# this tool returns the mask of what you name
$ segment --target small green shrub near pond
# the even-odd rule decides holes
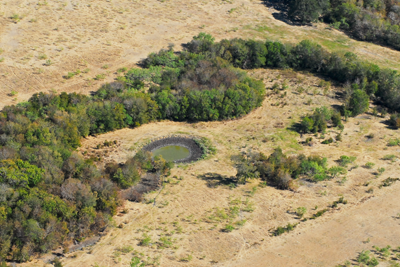
[[[195,138],[194,140],[199,147],[200,147],[203,152],[202,159],[204,159],[216,154],[217,150],[216,148],[211,141],[211,140],[205,137],[200,137],[202,138]]]

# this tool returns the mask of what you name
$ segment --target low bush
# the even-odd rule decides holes
[[[308,210],[304,207],[298,207],[296,210],[296,215],[301,218],[302,218],[307,211]]]
[[[399,181],[400,179],[398,178],[394,178],[388,177],[388,178],[382,181],[381,185],[379,185],[379,188],[386,187],[390,186],[397,181]]]
[[[321,216],[326,212],[328,211],[328,209],[325,209],[321,210],[314,214],[310,217],[311,220],[315,219]]]
[[[365,264],[368,266],[375,266],[379,265],[379,263],[375,257],[372,257],[371,259],[370,254],[371,252],[367,250],[368,251],[362,251],[357,258],[357,262]]]
[[[339,165],[343,167],[347,167],[349,164],[353,163],[356,159],[356,157],[352,156],[349,157],[349,156],[342,155],[339,160]]]
[[[278,236],[291,231],[295,229],[294,228],[298,225],[298,223],[292,224],[288,223],[286,226],[282,227],[280,226],[275,229],[272,234],[274,235],[272,236]]]
[[[365,168],[370,169],[374,168],[372,167],[375,166],[375,163],[371,162],[367,162],[365,165]]]
[[[385,160],[389,160],[393,162],[397,159],[397,156],[392,154],[388,154],[390,155],[386,155],[381,159]]]
[[[394,139],[390,139],[388,142],[387,146],[396,146],[400,145],[400,139],[396,138]]]

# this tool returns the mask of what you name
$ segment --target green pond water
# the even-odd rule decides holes
[[[190,151],[185,147],[172,145],[173,146],[168,146],[162,147],[152,152],[154,156],[158,156],[160,155],[167,161],[174,161],[186,158],[187,157],[190,155]]]

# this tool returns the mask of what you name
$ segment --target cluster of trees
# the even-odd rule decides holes
[[[152,159],[150,154],[139,154],[124,164],[108,166],[103,170],[99,170],[91,162],[80,157],[77,153],[73,152],[64,162],[60,161],[51,171],[46,166],[40,168],[32,164],[36,161],[32,159],[9,159],[0,161],[0,262],[6,259],[21,262],[28,261],[33,254],[48,252],[60,245],[68,246],[72,240],[80,240],[89,235],[95,234],[105,229],[111,216],[115,215],[117,207],[123,203],[118,188],[125,188],[134,184],[140,179],[140,174],[144,172],[164,172],[171,166],[161,159]],[[49,172],[58,170],[58,180],[48,180]],[[51,148],[37,146],[33,149],[43,150],[50,152]],[[52,156],[48,154],[42,160],[55,160]],[[53,150],[53,156],[58,153]]]
[[[330,53],[319,45],[307,40],[301,41],[298,45],[284,44],[279,42],[246,40],[239,39],[225,40],[218,42],[213,42],[213,38],[206,34],[200,34],[198,37],[186,45],[187,52],[196,53],[206,58],[222,58],[236,66],[244,69],[259,68],[292,68],[296,70],[306,70],[315,73],[321,74],[331,79],[347,85],[346,100],[345,108],[352,113],[353,116],[365,111],[368,107],[367,103],[370,98],[378,99],[385,106],[395,111],[400,111],[400,77],[396,71],[391,69],[382,69],[377,65],[359,59],[356,54],[350,52],[344,53],[336,52]]]
[[[157,109],[154,117],[149,110],[155,104],[148,95],[140,94],[125,97],[127,109],[119,102],[98,100],[98,96],[90,97],[73,93],[69,94],[63,93],[59,95],[40,93],[34,95],[28,102],[6,107],[0,113],[0,260],[27,261],[33,254],[47,252],[61,244],[67,246],[73,239],[78,240],[103,230],[121,202],[119,190],[132,186],[140,180],[141,175],[148,172],[165,173],[170,164],[159,158],[152,159],[150,154],[139,153],[124,164],[112,164],[101,170],[90,160],[86,160],[74,150],[80,145],[80,139],[90,134],[108,131],[130,125],[136,125],[158,118]],[[108,85],[101,89],[111,94],[117,85]],[[138,103],[143,104],[148,110],[141,110]]]
[[[400,20],[400,3],[396,0],[366,0],[362,1],[342,0],[286,0],[284,1],[288,8],[288,16],[292,19],[303,23],[307,23],[321,19],[331,24],[336,28],[348,32],[356,38],[362,40],[380,43],[390,46],[398,50],[400,49],[400,30],[399,26]]]
[[[314,133],[321,132],[325,132],[329,122],[334,127],[338,127],[342,130],[344,127],[341,120],[341,116],[340,112],[332,109],[328,109],[327,107],[322,107],[320,108],[316,108],[313,113],[303,118],[299,126],[299,131],[303,133],[308,133],[312,132]]]
[[[327,158],[316,155],[306,156],[302,154],[289,156],[284,154],[280,148],[276,148],[272,154],[268,156],[260,152],[257,153],[250,151],[234,157],[238,183],[246,183],[247,179],[257,178],[261,178],[269,184],[273,185],[281,189],[292,189],[296,188],[294,180],[302,177],[314,182],[317,182],[336,178],[347,173],[346,166],[355,161],[356,157],[341,156],[340,161],[339,159],[340,166],[333,166],[328,169]]]
[[[177,56],[172,49],[150,54],[148,58],[142,64],[148,68],[140,70],[134,69],[127,73],[125,81],[129,89],[139,89],[135,85],[139,84],[143,85],[148,84],[151,98],[158,105],[158,118],[163,119],[193,121],[209,121],[241,117],[261,105],[265,95],[265,88],[262,82],[249,78],[246,73],[232,66],[230,62],[221,58],[211,57],[186,51]]]
[[[251,152],[240,155],[236,160],[237,177],[239,182],[245,182],[249,179],[258,177],[279,188],[284,189],[289,189],[294,187],[293,181],[301,176],[307,177],[314,181],[321,181],[330,178],[327,166],[327,159],[319,156],[312,156],[306,157],[305,155],[291,156],[285,155],[280,148],[277,148],[269,157],[262,153],[253,153]]]

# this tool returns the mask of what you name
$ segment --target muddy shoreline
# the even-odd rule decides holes
[[[190,153],[191,154],[187,157],[183,159],[174,161],[176,163],[188,163],[193,162],[198,160],[202,157],[203,153],[202,149],[200,147],[196,142],[195,140],[191,138],[179,137],[167,137],[157,140],[156,140],[147,145],[142,148],[142,150],[150,152],[154,152],[153,151],[166,146],[170,146],[174,145],[178,146],[182,146],[188,149]]]

